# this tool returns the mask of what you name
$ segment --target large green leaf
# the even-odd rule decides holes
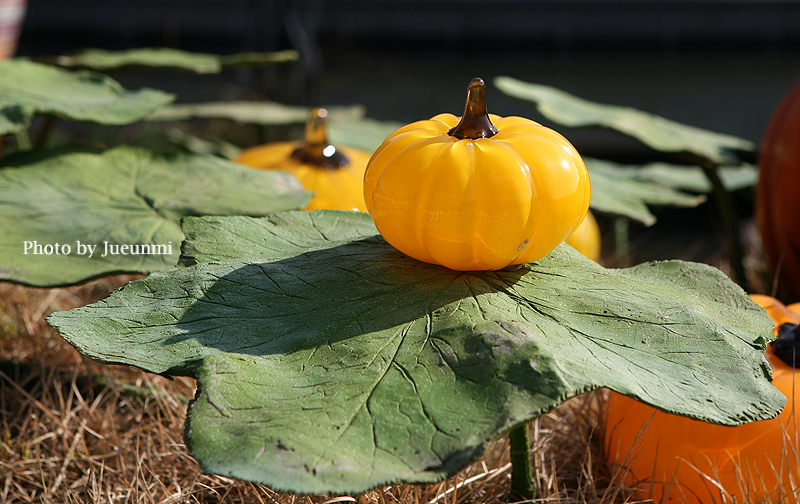
[[[150,272],[176,265],[183,236],[178,223],[183,216],[204,214],[261,215],[282,210],[302,208],[310,196],[290,174],[273,170],[254,170],[210,156],[155,154],[141,149],[119,147],[103,152],[80,150],[63,150],[52,152],[36,152],[11,158],[0,171],[0,279],[41,286],[70,284],[113,272]],[[130,247],[116,255],[105,254],[106,241],[111,245],[161,245],[156,254],[131,253]],[[66,253],[56,253],[55,245],[71,247]],[[87,246],[95,247],[91,255]]]
[[[227,102],[211,102],[191,104],[175,104],[164,107],[147,118],[151,121],[183,121],[196,118],[211,119],[227,119],[246,124],[275,125],[305,123],[309,115],[310,107],[285,105],[273,102],[263,101],[259,102],[249,101],[229,101]],[[332,106],[327,108],[331,117],[342,116],[364,116],[364,107],[357,105],[346,107]]]
[[[174,96],[165,92],[147,88],[136,91],[127,91],[111,78],[101,74],[89,72],[72,72],[48,65],[22,60],[0,60],[0,136],[25,130],[35,114],[44,114],[75,121],[82,121],[113,125],[128,124],[142,119],[157,109],[172,101]]]
[[[149,117],[150,121],[182,121],[195,118],[214,119],[227,119],[246,124],[276,125],[304,123],[308,118],[310,107],[290,106],[272,102],[261,102],[213,102],[193,104],[178,104],[164,107]],[[361,105],[325,107],[329,111],[328,140],[335,145],[345,145],[371,152],[378,148],[387,136],[403,124],[395,121],[381,121],[364,117],[365,109]]]
[[[199,137],[177,127],[166,127],[163,132],[163,137],[171,144],[192,153],[213,155],[222,157],[226,159],[236,159],[241,153],[243,149],[235,145],[222,139],[208,140]]]
[[[706,197],[702,195],[689,194],[665,185],[653,182],[644,177],[640,180],[636,176],[637,172],[635,168],[626,168],[614,162],[590,158],[583,158],[590,175],[592,191],[591,208],[598,211],[627,217],[649,226],[656,222],[656,217],[650,212],[649,205],[664,205],[688,207],[696,206],[705,201]]]
[[[511,96],[534,104],[542,115],[549,120],[568,127],[598,126],[612,129],[629,136],[658,151],[673,153],[689,153],[717,164],[739,164],[736,151],[755,152],[756,145],[749,141],[735,136],[718,133],[686,125],[652,114],[629,107],[602,104],[583,99],[556,88],[544,85],[525,82],[501,75],[494,80],[494,84],[503,92]]]
[[[353,115],[347,116],[333,116],[328,126],[328,138],[331,143],[351,146],[371,153],[376,150],[390,134],[404,125],[396,121],[381,121],[365,117],[358,117]]]
[[[219,73],[224,66],[259,66],[298,60],[298,52],[291,50],[269,53],[240,53],[223,56],[214,54],[189,52],[163,47],[150,47],[133,49],[122,51],[112,51],[90,48],[73,54],[47,58],[38,58],[42,61],[72,68],[86,68],[104,71],[133,66],[187,70],[201,74]]]
[[[273,261],[314,250],[329,248],[365,238],[373,237],[377,232],[369,214],[357,212],[290,212],[276,214],[263,218],[256,218],[245,216],[226,216],[186,217],[181,225],[186,238],[183,248],[184,264],[189,265],[201,262],[248,259]]]
[[[604,168],[615,173],[618,178],[626,178],[654,183],[664,186],[697,193],[712,193],[712,186],[702,169],[697,166],[681,165],[659,162],[654,162],[641,165],[627,165],[606,163]],[[759,178],[758,167],[745,163],[737,166],[719,166],[718,170],[722,183],[726,190],[733,191],[755,186]]]
[[[624,270],[606,270],[564,244],[546,257],[515,271],[457,272],[416,261],[398,252],[377,235],[366,215],[335,211],[289,212],[260,220],[237,217],[188,219],[186,250],[194,264],[130,283],[96,304],[50,315],[47,321],[84,354],[104,362],[130,364],[155,373],[190,373],[198,377],[198,394],[189,411],[185,438],[204,470],[260,482],[294,492],[359,492],[384,483],[403,481],[427,482],[445,478],[480,456],[492,440],[578,394],[605,386],[673,413],[730,425],[775,416],[786,398],[768,382],[769,368],[763,354],[765,342],[773,338],[770,317],[719,271],[705,265],[676,261],[645,264]]]

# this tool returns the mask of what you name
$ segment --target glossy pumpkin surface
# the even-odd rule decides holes
[[[751,503],[770,502],[796,503],[791,496],[792,490],[800,485],[797,423],[794,416],[795,391],[798,384],[796,370],[773,354],[772,345],[768,345],[766,356],[773,373],[773,384],[787,396],[787,405],[777,418],[733,427],[715,425],[663,412],[623,395],[611,392],[608,399],[604,421],[604,447],[606,460],[613,464],[630,486],[636,487],[635,500],[652,498],[655,502],[708,504],[727,502]],[[800,323],[800,304],[786,306],[769,296],[751,295],[752,299],[766,310],[777,326]]]
[[[315,108],[311,112],[306,128],[305,142],[278,142],[255,147],[243,151],[235,161],[254,168],[277,169],[293,173],[305,188],[314,192],[314,196],[305,210],[322,209],[366,211],[363,196],[363,184],[364,172],[371,154],[357,149],[334,146],[328,144],[325,129],[327,114],[324,109]]]
[[[800,81],[798,81],[773,112],[760,148],[758,163],[760,171],[756,200],[755,212],[769,266],[776,279],[779,298],[789,302],[800,301],[800,197],[800,102]]]
[[[590,195],[589,177],[581,157],[570,143],[560,134],[533,121],[519,117],[501,117],[486,113],[484,81],[474,79],[469,88],[466,110],[461,119],[451,114],[442,114],[401,127],[387,138],[370,159],[364,179],[364,195],[367,208],[382,236],[400,251],[419,260],[457,270],[494,270],[539,259],[551,251],[579,226],[588,210]]]

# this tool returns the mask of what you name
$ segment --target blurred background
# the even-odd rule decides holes
[[[552,85],[591,100],[632,106],[692,125],[759,140],[771,110],[800,73],[800,2],[749,0],[152,0],[132,2],[116,0],[28,0],[17,52],[21,57],[61,54],[89,47],[120,49],[147,46],[161,46],[221,54],[294,48],[301,52],[301,61],[289,69],[241,70],[208,79],[208,86],[178,89],[180,101],[216,100],[223,91],[233,95],[236,86],[260,92],[278,101],[305,105],[363,103],[371,117],[409,122],[444,112],[461,113],[466,85],[476,75],[489,82],[495,75],[508,75],[528,81]],[[530,113],[525,107],[490,91],[490,111],[502,115]],[[1,0],[0,5],[25,5],[24,0]],[[181,84],[176,82],[164,73],[164,87]]]
[[[0,19],[24,10],[16,54],[25,57],[63,54],[89,47],[118,50],[152,45],[219,54],[296,49],[302,55],[297,63],[257,69],[239,69],[203,76],[166,72],[118,71],[109,73],[129,90],[148,85],[176,93],[180,102],[244,99],[265,99],[297,105],[365,105],[369,118],[410,122],[445,112],[461,115],[468,80],[478,75],[487,82],[489,111],[501,115],[520,115],[544,122],[533,107],[509,98],[491,87],[492,78],[502,75],[557,87],[588,100],[637,108],[691,125],[760,142],[772,111],[800,74],[800,2],[751,0],[297,0],[142,0],[132,3],[115,0],[0,0]],[[653,228],[633,228],[629,264],[649,259],[681,258],[716,263],[724,241],[712,203],[696,209],[668,209]],[[648,153],[640,145],[614,132],[558,129],[585,155],[634,163]],[[751,193],[736,196],[745,224],[752,213]],[[264,137],[244,140],[245,144],[259,143]]]

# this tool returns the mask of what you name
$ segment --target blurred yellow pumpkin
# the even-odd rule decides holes
[[[587,257],[595,261],[599,260],[601,252],[601,239],[599,227],[596,220],[591,211],[588,211],[582,223],[567,238],[565,242]]]
[[[254,147],[243,151],[235,161],[255,168],[284,170],[295,175],[305,188],[316,193],[305,210],[324,209],[366,211],[363,195],[363,183],[364,173],[370,154],[355,148],[337,147],[328,143],[326,134],[327,112],[324,108],[313,108],[310,113],[309,119],[306,125],[304,142],[278,142]]]

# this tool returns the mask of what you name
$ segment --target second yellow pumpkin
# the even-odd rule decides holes
[[[254,147],[243,151],[235,161],[255,168],[284,170],[295,175],[305,188],[314,192],[314,196],[305,210],[326,209],[366,211],[362,190],[364,174],[370,154],[354,148],[336,147],[328,143],[325,128],[327,114],[324,109],[315,108],[311,112],[306,128],[305,142],[278,142]]]

